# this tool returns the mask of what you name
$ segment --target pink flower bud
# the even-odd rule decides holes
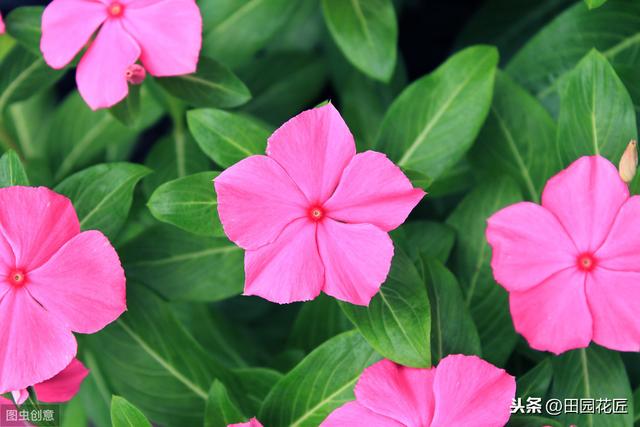
[[[141,65],[137,64],[132,64],[127,68],[126,73],[126,77],[127,81],[131,84],[137,85],[141,84],[144,80],[146,76],[146,70]]]

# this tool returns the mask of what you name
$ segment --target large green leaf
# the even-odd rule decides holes
[[[335,409],[350,400],[354,399],[353,389],[362,371],[381,358],[356,331],[352,331],[336,336],[319,347],[306,357],[303,361],[280,380],[271,391],[264,402],[258,418],[264,425],[272,427],[316,427]]]
[[[267,127],[258,121],[248,116],[214,109],[198,109],[187,112],[187,123],[191,133],[202,150],[221,167],[226,168],[247,157],[256,154],[264,154],[267,140],[271,132]]]
[[[527,398],[532,397],[544,398],[547,394],[552,379],[553,371],[552,363],[550,358],[546,358],[525,374],[518,378],[517,383],[517,396],[526,402]]]
[[[99,333],[88,337],[88,341],[101,367],[117,394],[124,396],[154,422],[169,426],[189,426],[201,424],[210,386],[215,378],[231,388],[235,381],[233,374],[222,367],[208,354],[197,343],[178,322],[166,303],[139,284],[128,281],[127,300],[129,309],[119,320]]]
[[[461,289],[454,275],[442,265],[440,261],[424,257],[422,261],[423,271],[428,290],[431,308],[431,353],[434,366],[444,357],[450,354],[481,355],[480,338],[468,308],[465,304]]]
[[[326,23],[332,36],[344,54],[352,64],[370,77],[383,81],[388,81],[391,77],[395,66],[397,54],[396,50],[398,31],[394,7],[391,0],[322,0],[322,6]]]
[[[358,306],[341,302],[341,307],[372,347],[385,357],[403,365],[415,367],[431,367],[430,343],[431,315],[428,295],[421,276],[409,257],[397,248],[388,278],[371,301],[368,307]]]
[[[111,406],[111,411],[112,427],[151,427],[151,425],[142,412],[122,397],[118,396],[113,396]]]
[[[628,404],[626,414],[584,414],[566,413],[560,414],[559,419],[564,425],[572,424],[587,427],[633,427],[632,398],[632,393],[624,366],[618,353],[593,345],[588,348],[570,351],[553,360],[554,377],[551,392],[551,398],[564,399],[570,398],[577,399],[596,399],[596,403],[599,398],[612,399],[626,399]]]
[[[19,7],[10,12],[5,18],[6,32],[34,54],[38,56],[42,55],[40,50],[41,28],[41,19],[44,8],[41,6],[28,6],[24,7]]]
[[[226,427],[231,424],[239,423],[246,420],[241,411],[231,399],[224,385],[217,380],[213,382],[209,392],[205,413],[204,427]]]
[[[242,290],[244,281],[243,260],[243,250],[225,238],[215,238],[192,235],[171,226],[159,226],[150,229],[123,246],[119,252],[124,263],[128,278],[143,282],[170,300],[210,301],[221,300],[239,294]]]
[[[55,187],[55,191],[65,195],[70,198],[79,217],[81,228],[85,230],[97,229],[113,240],[127,218],[132,204],[134,190],[137,183],[152,171],[144,166],[130,163],[108,163],[90,167],[67,178]]]
[[[489,116],[469,156],[485,173],[492,175],[506,174],[514,178],[520,186],[527,199],[534,201],[539,201],[542,189],[550,176],[562,167],[555,144],[556,136],[556,126],[552,118],[539,101],[519,86],[506,74],[498,72],[492,105]]]
[[[196,73],[158,79],[161,86],[173,95],[197,107],[212,107],[227,108],[239,106],[247,102],[251,97],[249,90],[235,74],[225,66],[210,58],[200,57]]]
[[[421,255],[425,255],[431,258],[437,259],[444,263],[446,262],[453,248],[455,240],[455,231],[447,225],[439,222],[419,220],[415,221],[407,222],[397,229],[392,231],[391,234],[395,244],[402,248],[407,255],[415,262],[420,260]]]
[[[148,206],[154,217],[160,221],[172,224],[186,231],[203,236],[224,236],[217,210],[217,199],[212,180],[219,174],[215,172],[202,172],[165,183],[155,190],[148,202]]]
[[[252,415],[258,414],[263,403],[270,392],[273,388],[283,377],[282,373],[266,368],[241,368],[233,370],[234,375],[237,380],[237,385],[234,391],[236,394],[242,396],[241,407],[244,413]]]
[[[0,156],[0,188],[14,186],[29,186],[29,181],[21,161],[17,154],[13,151],[9,151]]]
[[[457,234],[457,245],[455,251],[455,271],[464,291],[466,304],[470,310],[479,332],[483,357],[496,365],[503,366],[515,346],[517,337],[513,327],[508,305],[508,296],[506,291],[494,281],[490,265],[491,251],[485,236],[487,218],[503,207],[523,200],[516,183],[506,177],[497,181],[485,182],[464,198],[447,220],[447,223],[455,229]]]
[[[463,50],[450,58],[434,72],[420,79],[405,89],[392,105],[386,115],[378,138],[377,147],[403,168],[417,171],[435,179],[461,159],[471,146],[487,115],[490,106],[498,55],[495,48],[484,46],[477,46]]]
[[[633,104],[627,91],[609,63],[599,52],[592,50],[577,66],[567,79],[567,85],[561,96],[561,105],[558,122],[558,135],[557,144],[565,165],[584,155],[602,155],[617,164],[629,141],[637,138],[636,116]]]

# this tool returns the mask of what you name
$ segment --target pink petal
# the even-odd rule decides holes
[[[316,226],[306,218],[301,218],[288,225],[276,241],[253,251],[247,251],[245,255],[245,295],[257,295],[270,301],[282,304],[298,301],[308,301],[318,296],[321,291],[323,283],[323,267],[318,252],[316,242]]]
[[[573,240],[579,252],[595,251],[604,241],[621,206],[629,197],[629,192],[627,186],[621,179],[615,166],[607,160],[599,156],[581,157],[567,168],[550,179],[547,183],[542,195],[542,205],[554,213]]]
[[[250,422],[227,425],[229,426],[227,427],[263,427],[263,425],[255,418],[253,418],[248,421]]]
[[[202,40],[202,20],[199,9],[194,0],[163,0],[152,3],[146,2],[133,2],[125,8],[123,26],[139,44],[142,50],[140,58],[147,71],[154,76],[172,76],[192,73],[196,71]]]
[[[6,420],[11,419],[9,413],[9,412],[17,409],[13,402],[9,399],[0,396],[0,420]],[[22,426],[27,427],[33,426],[27,422],[23,421],[17,421],[19,422],[12,423],[12,427]]]
[[[433,388],[435,396],[435,412],[431,427],[500,427],[505,425],[509,419],[512,400],[515,396],[516,386],[515,378],[509,375],[504,371],[475,356],[451,355],[441,360],[436,370]]]
[[[5,32],[5,25],[2,18],[2,16],[0,13],[0,34],[4,34]]]
[[[81,231],[78,219],[72,204],[67,198],[43,187],[36,188],[16,186],[0,189],[0,231],[10,245],[15,256],[15,267],[23,268],[29,270],[39,266],[46,261],[66,242]],[[7,249],[6,245],[0,241],[0,248],[4,253]],[[0,257],[6,261],[11,257],[5,253]]]
[[[357,402],[369,410],[394,420],[406,426],[426,426],[430,424],[433,415],[434,401],[432,390],[433,379],[435,374],[435,369],[424,369],[410,368],[398,365],[388,359],[378,362],[364,370],[354,390]]]
[[[38,401],[50,403],[60,403],[70,401],[78,392],[82,382],[89,373],[89,371],[81,362],[74,358],[68,366],[62,371],[52,378],[41,383],[34,385],[34,388]]]
[[[230,240],[245,249],[257,249],[276,240],[286,225],[298,218],[306,216],[307,203],[303,195],[286,173],[276,162],[265,156],[251,156],[228,168],[214,180],[218,203],[218,212],[225,231]]]
[[[45,9],[42,16],[42,33],[40,48],[48,65],[56,69],[62,68],[71,62],[78,52],[86,45],[90,38],[107,17],[107,8],[102,2],[91,0],[53,0]]]
[[[640,271],[640,220],[640,196],[633,196],[624,203],[620,209],[610,232],[605,241],[595,254],[598,265],[613,270],[636,271]]]
[[[60,372],[69,364],[76,353],[77,347],[75,339],[70,331],[60,320],[40,306],[29,294],[25,288],[7,292],[0,302],[0,394],[14,390],[20,390],[48,379]]]
[[[548,351],[558,354],[571,349],[587,347],[592,337],[592,320],[585,294],[585,273],[581,272],[576,268],[568,268],[557,273],[539,285],[523,292],[510,292],[510,307],[515,329],[526,338],[530,346],[537,350]]]
[[[509,291],[523,291],[537,285],[555,273],[563,269],[575,266],[579,254],[572,241],[554,215],[541,206],[527,202],[522,202],[507,207],[497,212],[489,218],[486,233],[487,240],[492,248],[492,267],[495,280]]]
[[[25,388],[20,390],[14,391],[11,392],[13,399],[16,405],[21,405],[29,398],[29,394],[28,390]]]
[[[123,28],[120,20],[110,19],[104,23],[97,36],[79,63],[76,74],[78,89],[82,97],[93,110],[110,107],[116,104],[126,97],[128,93],[128,84],[126,78],[127,68],[135,62],[140,55],[140,48],[134,40]]]
[[[327,200],[335,190],[344,169],[355,154],[355,142],[345,122],[331,103],[321,107],[305,111],[291,119],[274,132],[268,141],[267,154],[281,165],[300,188],[312,204],[321,204]]]
[[[597,268],[587,276],[586,287],[587,298],[593,319],[593,341],[608,348],[620,351],[640,351],[640,272],[629,272],[608,270],[604,268]]]
[[[352,223],[372,223],[385,231],[393,230],[402,224],[415,206],[426,195],[423,190],[415,188],[401,170],[387,158],[384,154],[372,151],[368,151],[354,156],[344,171],[335,192],[324,206],[329,216],[340,221]]]
[[[387,233],[370,224],[345,224],[326,218],[318,225],[318,246],[325,270],[325,279],[324,292],[338,299],[359,305],[368,305],[370,300],[378,291],[388,274],[394,252],[393,244]]]
[[[360,426],[367,427],[405,427],[405,425],[389,418],[371,411],[355,401],[351,401],[334,410],[320,425],[320,427],[340,427],[351,426],[356,427]]]
[[[106,237],[98,231],[87,231],[78,235],[66,244],[47,262],[37,269],[28,273],[27,280],[27,288],[31,295],[47,310],[62,320],[69,329],[82,333],[95,333],[116,319],[126,310],[125,277],[117,254]]]

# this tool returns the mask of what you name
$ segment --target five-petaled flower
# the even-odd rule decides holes
[[[276,303],[312,300],[322,291],[338,299],[366,306],[387,277],[394,251],[392,242],[387,232],[401,225],[414,207],[425,194],[421,189],[414,188],[408,178],[383,154],[371,151],[356,154],[353,136],[337,110],[329,104],[302,113],[287,122],[269,138],[266,156],[256,155],[246,158],[220,174],[215,180],[219,215],[227,236],[245,250],[245,295],[257,295]]]
[[[116,319],[126,309],[125,278],[117,253],[104,235],[97,231],[80,232],[80,224],[71,202],[65,197],[45,188],[21,187],[0,188],[0,394],[23,389],[51,378],[68,366],[76,354],[77,344],[72,332],[87,333],[97,332]]]
[[[76,79],[79,92],[92,109],[106,108],[114,105],[127,96],[130,67],[140,60],[147,72],[154,76],[174,76],[195,72],[202,41],[202,21],[199,9],[194,0],[54,0],[45,9],[42,20],[41,50],[48,65],[57,69],[62,68],[71,62],[76,55],[89,41],[94,33],[98,30],[95,40],[91,41],[86,52],[78,64]]]
[[[515,379],[504,371],[475,356],[451,355],[441,360],[437,367],[426,369],[404,367],[385,359],[365,369],[355,387],[355,401],[348,402],[331,413],[322,423],[320,427],[341,427],[345,426],[362,427],[372,426],[381,427],[449,427],[454,426],[499,427],[504,426],[510,417],[512,400],[515,396],[516,386]]]
[[[628,189],[612,163],[598,156],[580,158],[548,181],[542,195],[542,206],[524,201],[502,209],[489,218],[486,236],[493,250],[492,267],[496,281],[509,291],[510,308],[516,330],[524,336],[533,348],[558,354],[571,349],[587,347],[591,340],[608,348],[624,351],[640,351],[640,221],[640,196],[630,197]]]

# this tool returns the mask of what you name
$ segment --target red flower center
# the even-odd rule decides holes
[[[591,253],[585,253],[578,256],[577,263],[578,269],[582,271],[589,272],[595,268],[596,264],[596,259]]]
[[[19,269],[15,269],[11,271],[7,277],[10,284],[16,287],[21,287],[25,285],[26,283],[26,274],[23,270]]]
[[[117,2],[112,2],[108,7],[108,14],[113,17],[118,17],[122,15],[124,11],[124,7],[121,3]]]
[[[313,221],[319,221],[323,219],[325,215],[325,213],[322,207],[320,206],[313,206],[309,209],[308,213],[308,217]]]

